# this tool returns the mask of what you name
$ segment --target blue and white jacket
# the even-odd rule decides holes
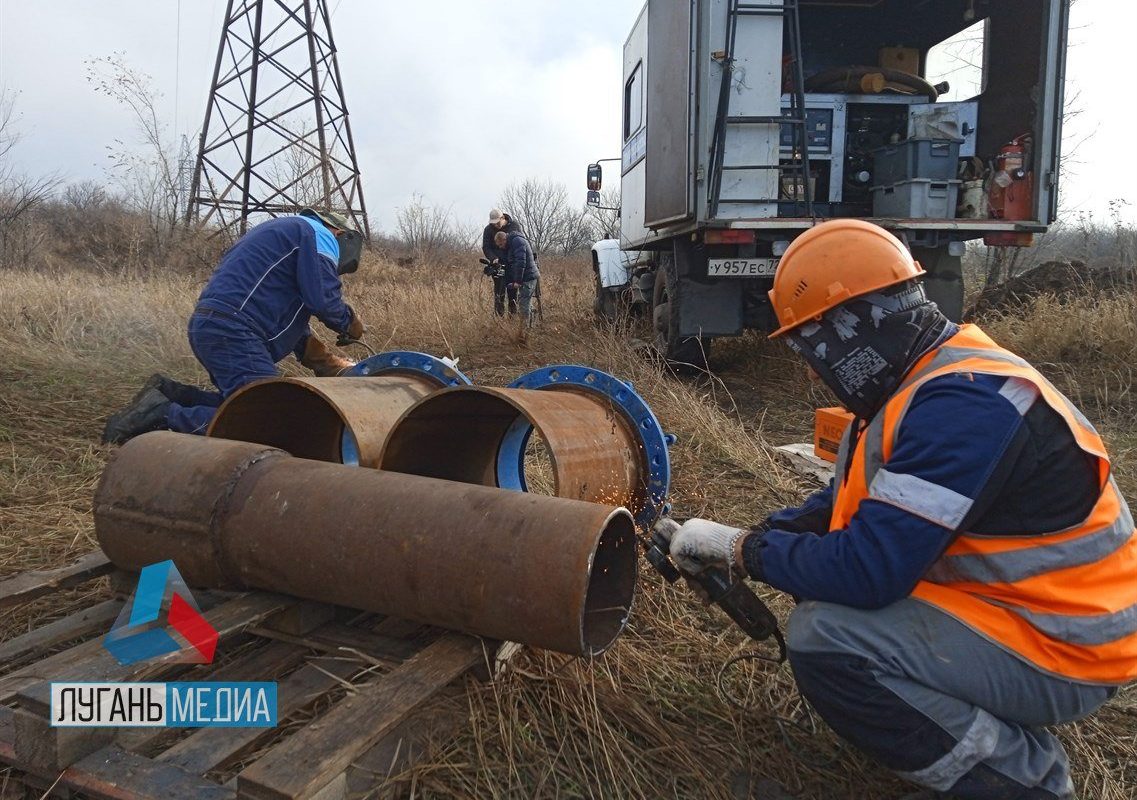
[[[278,361],[291,351],[299,357],[310,334],[309,321],[313,316],[336,333],[345,333],[354,314],[342,298],[342,286],[338,272],[339,247],[332,233],[319,221],[297,215],[274,219],[257,225],[237,241],[224,255],[198,300],[198,309],[209,309],[236,319],[264,341],[272,358]]]

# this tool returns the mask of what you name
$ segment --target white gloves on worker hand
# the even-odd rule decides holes
[[[733,570],[740,567],[736,559],[736,548],[741,538],[747,535],[748,531],[702,519],[695,518],[687,521],[671,537],[670,552],[679,569],[689,574],[696,574],[710,567],[717,566]]]

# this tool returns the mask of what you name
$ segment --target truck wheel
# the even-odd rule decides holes
[[[678,308],[672,303],[671,278],[665,262],[656,271],[653,292],[653,324],[654,340],[657,350],[667,361],[669,366],[681,371],[706,369],[711,339],[696,337],[679,337],[678,332],[679,327]]]
[[[963,314],[964,292],[961,257],[948,255],[946,248],[912,248],[912,255],[927,272],[923,282],[928,298],[936,303],[942,312],[954,322],[960,322]]]

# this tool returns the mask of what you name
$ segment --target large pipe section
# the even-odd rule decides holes
[[[106,555],[120,568],[131,570],[171,558],[189,585],[219,588],[257,588],[382,613],[456,630],[579,655],[596,655],[610,646],[624,628],[633,598],[637,557],[633,520],[622,508],[294,458],[280,450],[248,443],[157,432],[134,438],[118,451],[100,479],[94,506],[96,536]]]
[[[257,443],[280,448],[297,457],[376,468],[383,442],[400,415],[417,401],[444,386],[468,385],[469,381],[450,361],[419,353],[400,351],[379,354],[360,362],[341,378],[288,377],[257,381],[237,391],[220,406],[207,433],[212,437]]]
[[[665,511],[670,475],[668,447],[672,439],[664,434],[655,416],[631,386],[599,370],[560,364],[524,375],[508,388],[458,387],[435,392],[408,409],[387,436],[379,463],[382,469],[526,492],[526,450],[535,431],[543,440],[551,460],[555,496],[628,507],[641,526],[648,527]]]

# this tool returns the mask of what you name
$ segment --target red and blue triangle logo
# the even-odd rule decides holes
[[[104,646],[123,665],[160,658],[171,663],[210,663],[213,659],[218,640],[218,633],[202,615],[198,606],[172,560],[166,560],[143,568],[134,594],[122,610],[104,641]]]

